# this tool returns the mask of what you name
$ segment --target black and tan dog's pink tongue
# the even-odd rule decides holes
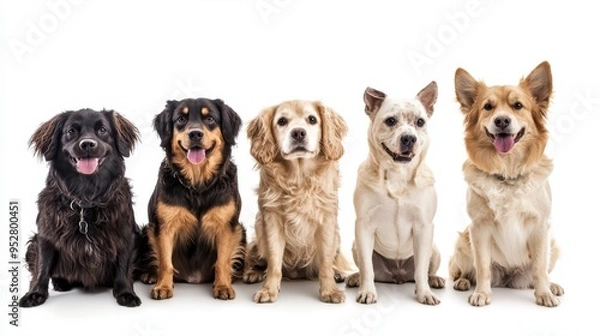
[[[77,160],[77,169],[80,173],[85,174],[87,175],[92,174],[96,171],[98,164],[98,158],[82,158]]]
[[[205,156],[205,150],[203,149],[190,149],[187,154],[187,159],[193,164],[198,164],[204,160]]]
[[[514,139],[512,135],[508,134],[502,134],[496,136],[493,143],[494,146],[498,152],[505,153],[509,152],[512,149],[514,145]]]

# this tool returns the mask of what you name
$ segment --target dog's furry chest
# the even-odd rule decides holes
[[[529,263],[528,243],[533,232],[538,230],[540,225],[547,227],[550,213],[551,201],[549,187],[546,180],[537,181],[527,177],[512,181],[500,181],[490,175],[484,178],[470,181],[469,186],[468,207],[470,216],[475,219],[480,217],[487,210],[493,219],[491,223],[474,220],[475,225],[486,225],[486,229],[490,231],[493,242],[493,259],[506,267],[518,267]],[[482,198],[486,204],[479,204]],[[488,209],[481,209],[482,205]]]
[[[421,188],[413,186],[390,186],[387,181],[374,185],[360,183],[355,194],[355,199],[357,207],[357,217],[362,217],[367,225],[371,226],[375,236],[374,250],[390,259],[406,259],[414,254],[413,245],[413,231],[416,226],[427,225],[432,225],[433,216],[435,212],[436,202],[435,192],[432,186]],[[389,193],[390,189],[401,191],[397,193]]]

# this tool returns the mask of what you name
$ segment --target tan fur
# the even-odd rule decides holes
[[[521,80],[518,86],[500,86],[488,87],[482,82],[477,81],[461,68],[457,70],[455,79],[457,99],[465,116],[465,141],[469,159],[464,163],[463,170],[468,186],[467,209],[473,223],[460,235],[449,269],[456,290],[467,290],[475,283],[475,293],[468,298],[471,305],[478,306],[491,303],[491,286],[521,288],[533,286],[537,304],[552,307],[560,304],[556,296],[563,295],[563,289],[558,285],[549,282],[548,276],[558,257],[558,249],[549,231],[549,216],[551,208],[551,195],[548,178],[552,170],[552,162],[543,154],[548,137],[545,125],[545,118],[552,90],[552,80],[549,63],[545,62],[534,69],[528,77]],[[524,126],[525,134],[508,153],[498,153],[485,132],[485,128],[498,113],[510,116],[513,123]],[[494,108],[488,111],[484,107],[487,102]],[[516,108],[516,102],[520,102],[523,108]]]
[[[258,302],[271,302],[276,301],[282,275],[292,278],[319,276],[321,300],[328,302],[341,302],[344,298],[343,294],[335,285],[334,277],[349,271],[348,263],[340,252],[340,237],[337,223],[339,176],[337,161],[343,152],[341,141],[346,132],[346,124],[340,116],[319,102],[289,101],[262,111],[248,126],[248,136],[251,141],[251,153],[257,161],[260,172],[260,181],[257,193],[259,209],[255,225],[256,241],[249,246],[246,261],[246,271],[243,279],[247,282],[257,282],[265,276],[252,268],[266,261],[267,268],[265,283],[253,299]],[[298,117],[308,110],[318,112],[321,125],[320,132],[320,147],[314,156],[303,158],[284,159],[281,151],[283,138],[278,139],[274,133],[275,122],[272,118],[279,109],[295,110]]]
[[[215,279],[213,289],[214,296],[224,299],[231,299],[235,298],[235,293],[233,289],[231,276],[232,272],[232,260],[239,251],[235,251],[239,248],[242,235],[241,227],[238,226],[234,232],[228,224],[235,213],[236,207],[233,201],[226,204],[212,208],[204,214],[202,218],[203,228],[206,233],[206,236],[214,238],[213,244],[217,247],[217,260],[215,266]]]
[[[218,171],[219,167],[223,160],[222,153],[222,147],[224,143],[220,129],[209,130],[203,126],[204,135],[202,139],[202,144],[205,149],[209,149],[214,147],[211,154],[207,156],[205,160],[199,164],[193,164],[189,162],[183,149],[181,148],[180,144],[189,149],[189,138],[187,134],[187,130],[181,131],[174,130],[171,146],[173,153],[172,161],[180,168],[183,175],[189,181],[191,185],[198,185],[213,178]]]
[[[179,240],[185,238],[197,223],[197,218],[185,208],[178,206],[174,206],[159,202],[157,206],[157,215],[161,224],[161,233],[157,238],[152,231],[149,232],[150,236],[149,240],[153,249],[157,254],[159,258],[157,280],[155,287],[151,290],[151,297],[155,299],[161,299],[173,297],[173,276],[175,272],[172,261],[172,256],[174,245]]]

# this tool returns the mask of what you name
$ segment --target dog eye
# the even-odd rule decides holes
[[[212,124],[215,122],[215,121],[213,117],[212,116],[207,116],[209,117],[206,117],[205,121],[207,122],[205,123]]]
[[[418,127],[423,127],[425,124],[425,120],[423,118],[419,118],[416,123]]]
[[[397,122],[396,118],[392,117],[390,117],[385,120],[385,124],[390,127],[395,126]]]
[[[516,102],[514,105],[514,108],[517,110],[519,110],[523,108],[523,106],[520,102]]]
[[[74,127],[70,127],[67,131],[68,136],[69,135],[73,135],[77,132],[75,128]]]
[[[186,122],[186,117],[184,116],[179,116],[177,120],[176,119],[177,123],[178,123],[182,124]]]
[[[287,119],[283,117],[282,117],[278,119],[277,124],[280,126],[285,126],[287,123]]]
[[[308,120],[310,124],[312,124],[313,125],[317,123],[317,120],[315,116],[309,116]]]
[[[493,107],[490,103],[486,103],[484,106],[484,109],[488,111],[489,111],[493,109]]]
[[[99,132],[102,134],[106,134],[108,130],[107,129],[106,127],[102,126],[101,128],[100,126]]]

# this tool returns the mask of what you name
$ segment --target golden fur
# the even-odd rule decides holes
[[[251,153],[256,160],[260,175],[260,181],[257,192],[259,209],[255,225],[256,240],[248,246],[244,281],[250,283],[260,281],[266,276],[265,282],[253,299],[258,302],[274,302],[277,298],[282,276],[289,278],[310,278],[318,276],[320,284],[320,299],[326,302],[342,302],[345,296],[335,285],[335,280],[342,281],[345,274],[350,268],[340,251],[340,237],[337,223],[339,176],[337,161],[343,154],[342,139],[347,130],[345,122],[337,113],[319,102],[288,101],[264,110],[249,123],[247,132],[251,142]],[[283,147],[285,126],[279,126],[273,116],[285,112],[290,124],[307,129],[307,137],[316,135],[317,139],[307,139],[306,144],[317,140],[318,146],[312,153],[296,154],[286,159]],[[317,121],[314,134],[304,119],[312,117]]]
[[[465,178],[469,186],[467,204],[467,209],[472,222],[468,229],[459,236],[455,253],[450,262],[450,274],[456,290],[468,290],[472,285],[476,285],[474,294],[469,297],[469,304],[476,306],[488,305],[491,301],[491,287],[533,288],[537,304],[552,307],[560,304],[556,297],[563,294],[563,290],[559,285],[549,282],[548,276],[558,257],[558,249],[549,231],[550,224],[551,196],[548,178],[552,170],[552,162],[543,154],[549,134],[544,123],[552,91],[552,78],[549,63],[543,62],[516,86],[486,86],[483,82],[477,81],[463,69],[458,69],[455,76],[456,94],[465,118],[465,141],[468,157],[463,167]],[[522,137],[513,135],[514,142],[505,153],[495,147],[494,139],[506,133],[494,133],[490,131],[499,115],[510,119],[510,130],[521,130]]]

